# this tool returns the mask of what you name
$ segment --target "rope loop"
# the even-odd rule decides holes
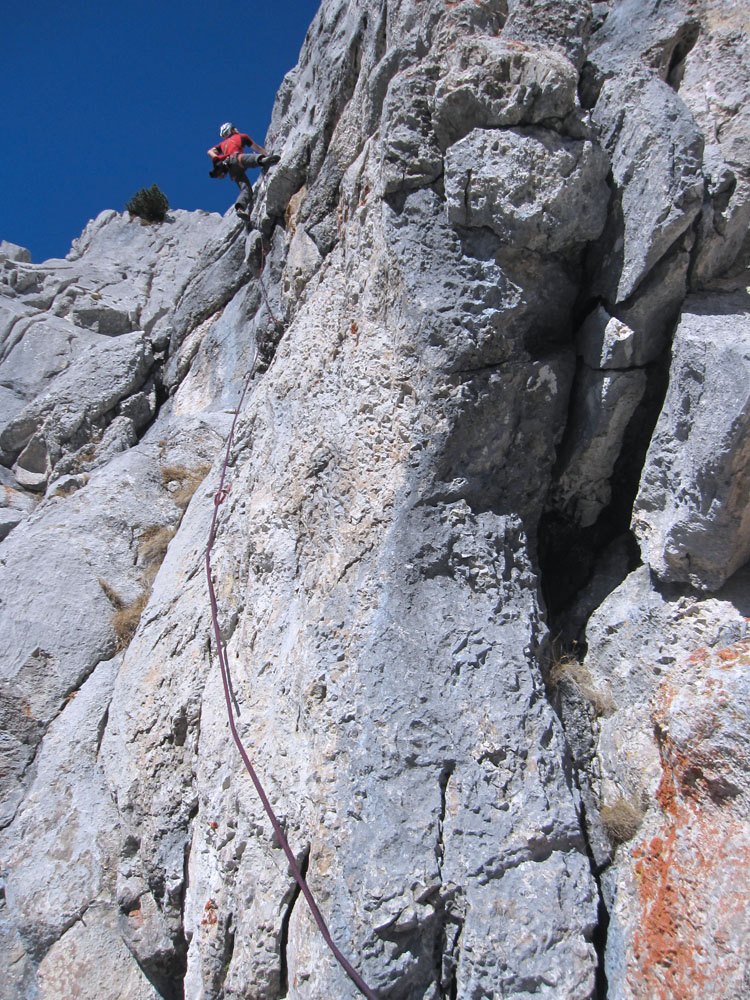
[[[214,496],[214,503],[217,508],[225,501],[231,489],[231,483],[226,486],[221,488]]]

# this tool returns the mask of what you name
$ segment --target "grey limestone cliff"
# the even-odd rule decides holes
[[[320,937],[229,736],[203,562],[228,432],[254,358],[259,362],[238,418],[213,554],[213,577],[239,730],[336,941],[381,1000],[668,1000],[735,1000],[750,995],[749,739],[750,375],[750,156],[748,11],[713,0],[454,0],[324,0],[276,100],[268,141],[281,160],[258,184],[251,232],[235,216],[173,211],[158,225],[108,211],[91,222],[65,259],[34,264],[22,248],[0,243],[0,1000],[324,1000],[358,995]]]

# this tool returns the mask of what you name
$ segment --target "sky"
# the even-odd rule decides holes
[[[320,0],[129,0],[119,3],[106,0],[37,0],[6,5],[0,42],[0,238],[28,248],[34,262],[65,256],[89,220],[105,209],[121,210],[137,190],[157,184],[174,208],[224,212],[233,203],[236,189],[230,180],[211,180],[206,149],[219,141],[219,125],[229,120],[261,145],[265,140],[275,95],[286,72],[293,67]]]

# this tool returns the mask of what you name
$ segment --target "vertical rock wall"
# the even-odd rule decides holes
[[[34,265],[20,248],[0,246],[1,704],[3,731],[0,928],[0,998],[314,999],[357,995],[320,938],[229,737],[203,566],[223,443],[255,352],[263,359],[240,414],[212,563],[239,729],[336,940],[380,997],[392,999],[738,997],[747,989],[747,618],[747,271],[748,171],[746,23],[714,0],[668,2],[325,0],[275,104],[269,141],[282,160],[258,185],[251,234],[233,215],[175,212],[160,226],[103,212],[63,260]]]

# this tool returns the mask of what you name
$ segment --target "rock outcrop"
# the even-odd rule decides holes
[[[750,990],[747,913],[749,576],[748,295],[750,168],[746,107],[750,81],[746,17],[718,1],[324,0],[274,106],[269,142],[281,160],[257,185],[251,233],[236,217],[174,211],[159,225],[103,211],[63,259],[34,264],[22,247],[0,243],[0,793],[0,1000],[72,997],[127,1000],[314,1000],[358,995],[316,930],[229,735],[204,569],[209,523],[220,499],[212,576],[240,732],[337,943],[382,1000],[736,998]],[[227,435],[245,382],[254,371],[229,451],[229,489],[215,498]]]

